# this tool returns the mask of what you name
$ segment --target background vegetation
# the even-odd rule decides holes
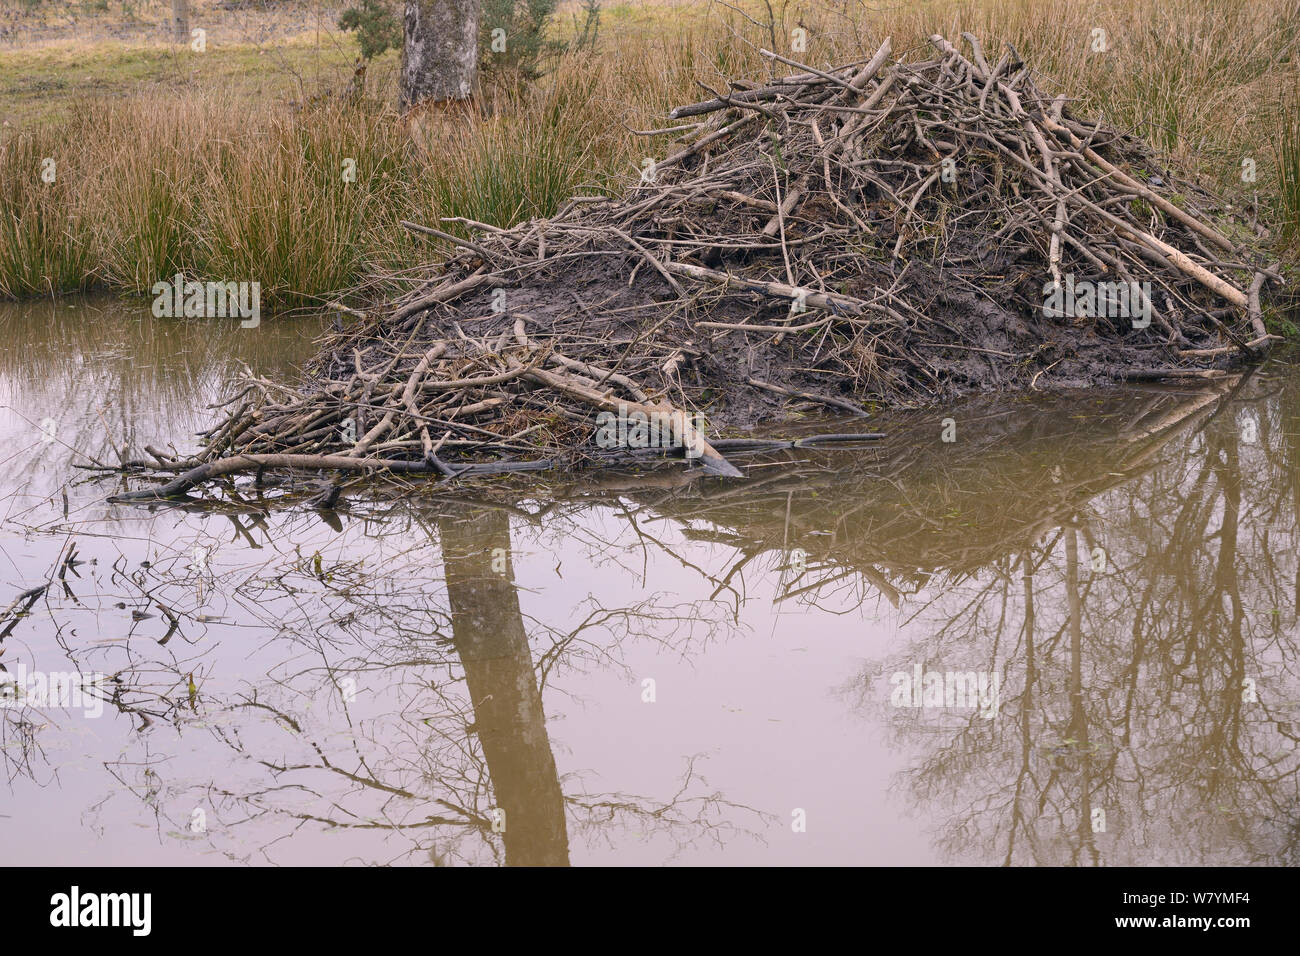
[[[486,48],[479,115],[404,119],[394,110],[397,49],[372,49],[361,96],[346,96],[361,52],[358,29],[340,29],[341,8],[291,3],[192,3],[191,25],[207,30],[205,53],[164,40],[167,7],[119,0],[52,6],[52,0],[19,0],[4,7],[0,41],[0,297],[47,295],[99,286],[135,294],[180,270],[196,278],[260,280],[268,307],[309,305],[372,276],[409,268],[437,250],[396,223],[461,216],[502,226],[551,213],[573,192],[615,191],[638,176],[643,157],[660,155],[665,141],[632,132],[664,127],[666,110],[725,87],[726,78],[760,78],[768,69],[761,46],[822,67],[863,57],[891,34],[895,50],[927,55],[926,36],[973,31],[992,49],[1008,41],[1085,114],[1104,112],[1272,226],[1280,247],[1300,247],[1300,0],[968,0],[901,3],[638,2],[616,3],[491,0],[484,7],[485,38],[499,18],[513,41],[503,55]],[[1256,181],[1243,181],[1244,159],[1255,160]],[[807,30],[807,49],[795,53],[796,28]],[[55,182],[41,178],[45,159],[55,160]],[[1105,30],[1105,52],[1096,51],[1097,30]]]

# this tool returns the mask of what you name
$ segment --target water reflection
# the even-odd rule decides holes
[[[486,511],[438,518],[438,536],[441,541],[454,649],[464,670],[466,690],[473,708],[473,729],[482,752],[496,804],[493,822],[501,833],[507,865],[567,865],[569,861],[564,802],[549,741],[538,680],[513,578],[509,521],[504,511]]]
[[[927,635],[907,646],[907,660],[943,660],[1000,670],[1004,676],[1002,716],[996,721],[973,720],[931,738],[923,721],[891,714],[894,739],[917,755],[899,783],[910,803],[935,817],[935,834],[946,851],[967,853],[973,843],[1008,863],[1137,865],[1156,860],[1173,863],[1295,864],[1300,820],[1294,722],[1300,710],[1295,613],[1300,591],[1295,554],[1298,396],[1293,381],[1266,379],[1193,417],[1136,476],[1064,514],[1045,542],[1025,540],[982,572],[936,596],[917,613]]]
[[[799,452],[749,461],[747,482],[687,481],[673,471],[554,482],[543,493],[497,482],[369,503],[354,487],[343,510],[318,513],[277,487],[239,486],[225,512],[104,506],[115,482],[74,474],[73,464],[188,438],[243,360],[265,375],[287,375],[308,351],[304,329],[281,325],[253,344],[248,330],[157,326],[136,316],[104,316],[91,328],[60,312],[47,322],[0,315],[25,345],[0,363],[10,454],[3,605],[29,586],[50,585],[28,613],[1,621],[5,666],[105,673],[106,717],[30,705],[0,711],[12,795],[1,828],[16,860],[561,864],[593,862],[975,862],[1015,864],[1296,863],[1300,815],[1296,747],[1300,386],[1281,362],[1211,390],[1151,388],[971,401],[954,408],[896,413],[884,425],[889,441],[854,453]],[[927,706],[897,706],[896,674],[997,675],[996,715],[939,692]],[[30,423],[57,406],[68,458],[51,457]],[[942,418],[954,418],[957,441],[942,441]],[[122,414],[103,426],[99,406]]]

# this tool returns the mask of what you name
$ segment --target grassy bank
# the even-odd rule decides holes
[[[1300,0],[1098,0],[1092,3],[1027,0],[973,0],[872,9],[828,4],[790,5],[770,23],[766,4],[744,6],[744,13],[702,1],[606,6],[596,51],[561,56],[541,80],[520,86],[493,81],[484,91],[480,118],[441,117],[411,128],[393,111],[395,54],[371,64],[363,102],[344,104],[325,92],[342,89],[351,73],[352,39],[335,31],[256,44],[223,41],[204,55],[143,41],[97,42],[80,58],[73,40],[0,51],[0,88],[19,91],[20,107],[8,121],[0,161],[0,296],[23,297],[102,287],[136,294],[180,270],[200,279],[259,280],[268,307],[302,306],[373,275],[397,272],[429,254],[428,241],[405,234],[396,221],[461,216],[500,225],[552,212],[572,192],[612,190],[635,178],[643,158],[662,155],[663,141],[629,132],[662,127],[668,107],[706,96],[697,80],[719,89],[723,76],[762,76],[761,45],[818,66],[860,58],[889,33],[897,51],[920,46],[932,32],[974,31],[991,51],[1006,40],[1046,74],[1042,84],[1076,95],[1083,114],[1103,111],[1114,125],[1133,128],[1170,157],[1277,228],[1280,246],[1300,246]],[[808,30],[806,51],[792,52],[799,24]],[[1255,181],[1243,181],[1243,160],[1254,160]],[[53,159],[54,182],[41,177]]]

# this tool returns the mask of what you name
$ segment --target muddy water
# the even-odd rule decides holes
[[[683,481],[678,471],[521,493],[492,485],[369,504],[353,491],[341,511],[320,513],[241,482],[220,509],[105,505],[121,480],[81,467],[144,454],[144,446],[187,448],[242,362],[266,376],[288,376],[308,354],[312,323],[160,323],[129,303],[6,307],[0,314],[0,431],[3,441],[0,607],[44,584],[27,613],[2,619],[4,665],[25,683],[0,714],[7,793],[0,806],[6,860],[19,863],[638,864],[686,863],[1295,864],[1300,835],[1297,508],[1300,503],[1300,380],[1280,361],[1215,391],[1149,388],[991,400],[899,414],[881,423],[890,440],[867,449],[744,459],[747,482]],[[79,674],[87,685],[59,705],[40,685]]]

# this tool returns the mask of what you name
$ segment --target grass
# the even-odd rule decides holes
[[[47,132],[19,134],[5,142],[0,168],[0,293],[13,297],[54,294],[82,290],[90,286],[95,263],[92,247],[85,240],[76,193],[79,177],[75,164],[49,160],[58,153],[56,138]],[[51,173],[54,181],[44,180]]]
[[[173,45],[126,46],[114,42],[70,43],[0,53],[0,120],[14,127],[71,120],[74,111],[93,98],[108,101],[124,98],[167,99],[217,91],[250,108],[284,108],[307,91],[336,80],[343,70],[349,70],[356,55],[351,37],[338,37],[338,44],[318,45],[310,35],[286,39],[272,47],[210,39],[204,54]]]
[[[101,287],[137,293],[180,270],[199,279],[260,281],[267,309],[302,305],[359,283],[369,275],[407,269],[437,249],[399,229],[397,220],[461,216],[503,226],[550,213],[576,191],[612,191],[635,179],[644,158],[663,155],[664,139],[633,136],[629,129],[662,128],[668,107],[707,96],[697,81],[719,89],[727,76],[760,78],[766,68],[755,49],[767,46],[817,66],[863,58],[889,33],[896,49],[926,55],[925,37],[972,30],[993,54],[1005,39],[1038,68],[1046,85],[1076,95],[1079,110],[1136,130],[1171,159],[1242,204],[1259,195],[1261,220],[1279,224],[1280,244],[1300,248],[1300,0],[965,0],[854,8],[824,3],[780,8],[769,22],[767,4],[745,4],[740,12],[698,0],[677,5],[661,2],[623,3],[605,8],[597,51],[559,57],[543,79],[523,86],[500,80],[485,84],[477,119],[449,115],[410,125],[394,112],[395,53],[370,65],[365,102],[345,105],[321,94],[345,86],[355,52],[348,35],[288,35],[264,45],[213,39],[206,55],[161,44],[52,41],[44,46],[0,53],[0,88],[11,94],[0,154],[0,296],[23,297]],[[1242,157],[1256,159],[1259,178],[1248,186],[1239,181]],[[808,50],[791,53],[792,29],[808,29]],[[56,182],[40,179],[41,162],[56,160]],[[1106,31],[1107,52],[1092,50],[1096,28]],[[355,181],[343,177],[345,160],[355,160]],[[563,11],[556,29],[572,29]]]
[[[1300,82],[1291,92],[1279,126],[1276,152],[1278,159],[1279,214],[1278,218],[1283,238],[1293,247],[1300,246]]]

